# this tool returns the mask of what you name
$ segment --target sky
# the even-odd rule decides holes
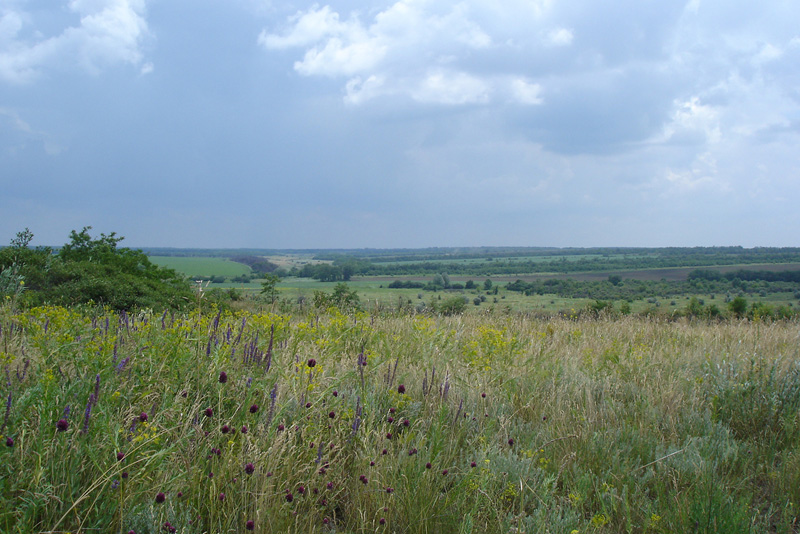
[[[508,0],[284,1],[276,0],[0,0],[0,245],[5,245],[27,226],[34,234],[33,246],[67,243],[71,230],[91,226],[93,235],[115,232],[128,247],[378,248],[472,246],[800,246],[800,3],[795,0]]]

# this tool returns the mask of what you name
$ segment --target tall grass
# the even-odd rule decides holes
[[[440,317],[327,313],[296,316],[245,312],[174,315],[90,313],[60,308],[39,308],[17,313],[0,309],[4,413],[0,459],[0,532],[245,532],[250,527],[257,532],[797,532],[800,497],[800,347],[797,323],[688,323],[639,318],[581,320],[532,318],[519,315]]]

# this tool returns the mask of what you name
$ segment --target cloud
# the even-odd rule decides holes
[[[504,50],[516,50],[518,38],[526,38],[528,28],[522,33],[504,28],[500,21],[511,22],[506,11],[497,9],[486,1],[470,0],[447,5],[425,0],[400,0],[364,20],[358,11],[343,17],[329,6],[315,5],[288,18],[286,26],[276,31],[262,30],[257,42],[267,50],[305,49],[302,58],[294,63],[294,70],[304,76],[322,76],[344,79],[345,101],[351,104],[360,104],[379,97],[394,96],[406,97],[421,103],[436,103],[444,105],[485,104],[502,95],[514,94],[514,99],[528,105],[540,102],[536,82],[521,82],[522,78],[503,71],[486,72],[473,62],[489,61]],[[519,15],[532,20],[546,11],[549,1],[535,2],[511,2]],[[553,28],[540,45],[567,46],[573,34],[564,28]],[[517,20],[514,28],[522,29]]]
[[[150,34],[145,16],[145,0],[71,0],[68,5],[70,11],[79,17],[79,25],[67,25],[58,35],[43,36],[38,27],[35,13],[12,9],[6,11],[0,20],[0,78],[16,84],[31,82],[47,70],[62,68],[66,64],[76,64],[88,72],[97,73],[104,67],[120,63],[139,65],[143,58],[142,48]]]

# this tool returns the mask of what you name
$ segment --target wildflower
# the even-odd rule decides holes
[[[230,432],[230,428],[227,424],[222,426],[221,431],[224,434],[226,434]]]
[[[248,474],[252,474],[254,471],[254,465],[251,463],[247,463],[245,466],[245,472]]]
[[[242,434],[246,434],[248,431],[248,427],[246,426],[242,426],[241,430],[240,430]]]
[[[304,495],[306,490],[304,486],[302,485],[300,485],[297,490],[299,494]]]
[[[181,393],[181,397],[185,398],[189,395],[188,394],[187,390],[183,390]]]
[[[387,439],[392,439],[392,435],[391,433],[387,433],[386,436]]]
[[[388,453],[387,449],[384,448],[381,453],[383,455],[389,454]]]
[[[212,417],[213,415],[213,409],[209,407],[210,408],[206,408],[204,413],[206,417]]]
[[[249,408],[250,413],[255,414],[258,410],[259,409],[258,405],[254,404]]]
[[[307,363],[308,367],[311,368],[315,367],[316,365],[316,360],[312,358],[310,358]]]
[[[408,455],[411,456],[417,454],[418,450],[415,448],[413,448],[409,450]]]
[[[425,466],[427,470],[432,468],[432,465],[429,461],[428,464],[427,462]]]
[[[125,454],[121,451],[116,454],[117,461],[121,461],[124,459],[125,455]]]
[[[386,519],[384,518],[380,518],[379,523],[381,525],[385,525],[386,521]]]
[[[225,383],[227,382],[227,375],[223,370],[219,375],[219,382],[224,384]]]
[[[57,430],[60,432],[66,431],[68,428],[69,422],[65,419],[61,419],[57,421],[56,426]]]
[[[391,487],[386,487],[386,491],[389,495],[390,494],[394,492],[394,489]]]
[[[389,416],[388,416],[387,420],[389,423],[393,423],[394,421],[393,417]]]
[[[286,427],[282,424],[279,424],[277,430],[280,432],[284,430],[285,428]]]
[[[292,502],[294,497],[293,498],[293,494],[289,492],[288,491],[284,499],[288,502]]]
[[[474,461],[472,462],[471,462],[470,466],[471,468],[475,468],[477,465],[478,464]]]
[[[326,485],[327,489],[332,490],[334,486],[333,482],[329,481]]]
[[[226,496],[225,497],[225,493],[220,493],[218,497],[218,498],[220,501],[224,501]]]
[[[129,476],[128,472],[126,471],[121,474],[121,476],[123,479],[127,479]]]
[[[411,422],[407,419],[404,419],[404,421],[402,423],[403,426],[408,427],[409,427],[410,423]]]
[[[247,520],[245,526],[246,530],[254,530],[254,521],[252,520]]]
[[[307,402],[305,406],[306,408],[310,408],[312,405],[312,403],[311,402]]]
[[[402,384],[400,384],[397,389],[398,393],[403,394],[405,393],[406,389],[404,385]]]
[[[324,517],[323,520],[323,524],[328,525],[330,521],[331,520],[327,517]]]
[[[334,410],[328,413],[329,418],[334,419],[336,415]]]
[[[14,441],[11,437],[7,437],[5,442],[6,446],[10,448],[14,446]]]
[[[338,397],[338,391],[336,390],[335,389],[332,393],[332,394],[334,397]]]
[[[514,444],[514,442],[513,438],[510,438],[508,441],[508,445],[511,446],[515,445]]]
[[[447,475],[449,471],[446,469],[442,471],[442,475],[445,476]]]
[[[155,500],[156,503],[164,503],[166,498],[164,492],[160,492],[156,495]]]
[[[481,395],[482,398],[486,398],[486,394],[484,391]]]
[[[368,478],[364,475],[360,475],[359,479],[360,479],[363,484],[367,484],[368,482]]]
[[[143,412],[141,412],[139,416],[139,420],[142,422],[146,422],[148,420],[148,416],[147,413]]]

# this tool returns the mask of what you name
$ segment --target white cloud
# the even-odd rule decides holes
[[[464,0],[451,5],[427,0],[399,0],[364,21],[355,11],[345,18],[328,6],[315,5],[290,17],[286,27],[277,31],[262,30],[257,42],[270,51],[298,47],[305,48],[302,59],[294,63],[294,70],[304,76],[345,77],[345,101],[353,105],[386,95],[404,95],[420,102],[455,105],[488,102],[509,76],[504,73],[487,74],[470,67],[471,59],[509,47],[510,35],[498,22],[510,20],[508,10],[499,9],[485,0]],[[515,102],[538,103],[537,84],[517,85],[504,91],[513,92]],[[510,8],[530,21],[547,7],[548,1],[535,2],[517,2]],[[556,29],[553,38],[559,45],[571,40],[571,31]]]
[[[488,102],[491,88],[488,83],[477,77],[461,72],[434,71],[428,74],[411,94],[415,100],[426,103],[434,103],[454,105],[484,103]]]
[[[64,64],[76,63],[88,71],[96,73],[103,67],[119,63],[140,64],[143,58],[142,47],[149,33],[145,15],[145,0],[72,0],[69,4],[69,10],[80,16],[80,24],[66,27],[60,34],[43,37],[36,25],[36,19],[33,14],[20,11],[8,11],[0,21],[0,42],[3,46],[0,52],[0,78],[16,83],[24,83],[33,80],[45,69],[63,68]],[[23,29],[35,38],[25,39],[18,37]]]
[[[516,78],[511,81],[511,91],[514,99],[520,103],[530,105],[537,105],[543,102],[541,95],[542,88],[539,84],[530,82],[521,78]]]
[[[574,36],[573,31],[565,28],[556,28],[558,29],[551,30],[548,34],[548,43],[553,46],[566,46],[571,44],[573,40]]]

